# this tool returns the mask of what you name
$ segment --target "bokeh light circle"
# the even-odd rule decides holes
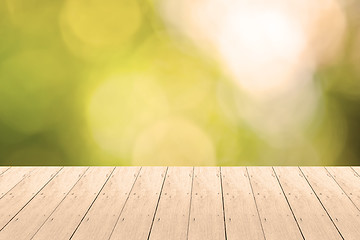
[[[144,131],[137,139],[134,147],[132,160],[134,165],[178,165],[182,166],[189,165],[216,165],[216,159],[214,147],[212,142],[205,132],[194,123],[182,118],[170,118],[159,121]]]
[[[65,4],[61,17],[60,22],[63,38],[71,51],[80,56],[87,58],[95,58],[102,54],[104,50],[112,51],[123,48],[134,35],[138,29],[141,23],[142,17],[137,1],[127,0],[118,1],[114,0],[95,0],[91,1],[81,0],[68,0]]]
[[[167,100],[163,93],[161,88],[156,82],[148,77],[144,76],[115,75],[108,78],[96,89],[91,98],[88,109],[88,117],[89,125],[96,143],[104,150],[118,157],[129,159],[134,140],[141,131],[156,121],[164,117],[168,114],[168,105]]]

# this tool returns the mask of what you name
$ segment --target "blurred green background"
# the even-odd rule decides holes
[[[360,158],[360,1],[318,0],[271,1],[155,0],[0,0],[0,165],[359,165]]]

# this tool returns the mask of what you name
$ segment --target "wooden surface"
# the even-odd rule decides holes
[[[360,239],[360,168],[355,167],[127,167],[0,167],[0,240],[53,239],[150,239],[154,240],[171,239],[267,239]]]

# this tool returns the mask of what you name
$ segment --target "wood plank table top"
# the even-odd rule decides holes
[[[167,240],[180,240],[191,239],[218,240],[247,239],[251,240],[308,239],[320,240],[337,239],[360,239],[360,167],[354,167],[7,167],[0,167],[0,240],[30,240],[69,239],[88,240],[92,239]]]

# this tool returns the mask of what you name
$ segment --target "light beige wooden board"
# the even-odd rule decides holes
[[[254,198],[245,167],[221,167],[221,172],[224,201],[225,217],[227,237],[228,240],[239,239],[247,239],[251,240],[260,239],[264,240],[264,235],[262,229]]]
[[[318,197],[330,216],[340,232],[344,239],[348,239],[352,240],[360,239],[360,214],[358,210],[327,171],[324,167],[300,167]]]
[[[40,167],[42,168],[37,168],[24,178],[25,179],[18,184],[7,193],[4,197],[0,199],[0,229],[3,229],[6,224],[36,195],[58,172],[62,168],[58,167]]]
[[[193,240],[202,239],[213,240],[224,239],[226,238],[225,233],[222,196],[221,188],[220,169],[219,167],[195,167],[194,172],[191,206],[190,213],[189,226],[188,239]]]
[[[23,180],[25,176],[35,169],[31,167],[12,167],[7,171],[0,175],[0,199],[17,184],[22,180]]]
[[[33,238],[42,240],[49,239],[55,240],[60,239],[70,239],[73,233],[97,196],[114,169],[114,167],[91,167],[82,177],[66,197],[46,221]]]
[[[87,214],[72,238],[73,239],[84,239],[88,240],[93,239],[109,239],[111,233],[129,195],[141,167],[117,167],[112,175],[106,184],[95,202]]]
[[[352,168],[348,167],[325,167],[328,171],[333,177],[338,184],[356,206],[359,210],[360,208],[360,177]]]
[[[66,167],[59,172],[26,206],[24,209],[22,209],[16,217],[12,219],[10,223],[0,232],[0,239],[7,239],[26,240],[31,238],[65,197],[71,189],[84,173],[87,168],[85,167]]]
[[[352,166],[351,168],[358,174],[360,175],[360,167],[358,166]]]
[[[280,183],[284,191],[288,201],[296,218],[305,239],[314,240],[333,240],[342,239],[335,226],[327,214],[298,167],[275,167],[274,169],[278,177]]]
[[[157,210],[150,235],[150,240],[156,240],[169,239],[176,240],[187,239],[187,232],[189,216],[193,171],[193,167],[169,167],[167,173],[166,178]]]
[[[271,167],[248,167],[248,172],[253,190],[259,213],[266,240],[277,239],[303,239],[300,231],[292,213],[275,175]]]
[[[161,191],[165,177],[167,168],[165,167],[142,167],[142,168],[123,210],[114,229],[110,239],[121,239],[142,240],[148,238],[149,233],[154,216]]]
[[[11,168],[9,167],[0,167],[0,175],[1,175],[5,172]]]

